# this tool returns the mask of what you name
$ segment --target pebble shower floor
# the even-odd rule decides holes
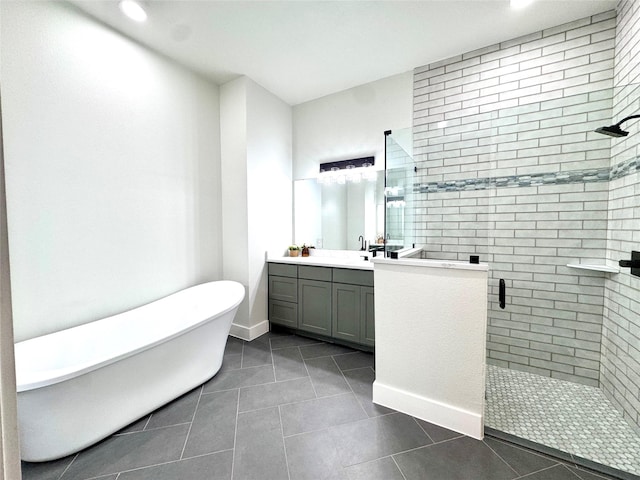
[[[534,374],[489,365],[488,370],[485,421],[486,426],[605,465],[640,476],[640,438],[598,388],[550,378]]]

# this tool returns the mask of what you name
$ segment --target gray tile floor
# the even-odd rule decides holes
[[[623,418],[599,388],[547,377],[535,374],[488,365],[487,374],[487,397],[485,419],[486,426],[601,464],[636,475],[640,475],[640,437]]]
[[[518,479],[537,480],[592,480],[606,478],[489,437],[479,441],[373,404],[371,399],[374,374],[374,355],[291,335],[268,334],[249,343],[229,338],[223,368],[213,379],[100,443],[77,454],[57,461],[38,464],[23,463],[23,480],[76,480],[91,479],[114,480],[201,480],[232,479],[239,480],[355,479],[377,480],[484,480]]]

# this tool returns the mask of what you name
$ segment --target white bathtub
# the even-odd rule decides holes
[[[206,381],[216,374],[221,366],[229,330],[238,307],[244,296],[244,287],[235,281],[217,281],[195,286],[130,311],[87,324],[17,343],[15,347],[18,401],[18,414],[22,460],[35,462],[52,460],[74,453],[100,440]]]

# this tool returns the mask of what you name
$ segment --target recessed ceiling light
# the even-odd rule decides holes
[[[139,22],[143,22],[147,20],[147,15],[141,4],[134,0],[121,0],[119,3],[119,7],[122,12],[128,17],[133,20]]]
[[[525,7],[531,4],[535,0],[510,0],[510,4],[511,8],[516,9],[520,9]]]

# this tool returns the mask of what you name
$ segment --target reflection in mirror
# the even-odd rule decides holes
[[[343,183],[321,184],[315,179],[298,180],[294,182],[294,242],[299,245],[313,245],[317,248],[344,250],[360,250],[365,242],[375,248],[379,243],[381,249],[384,229],[384,171],[377,171],[376,181],[363,181],[356,183]]]
[[[416,223],[413,217],[416,211],[413,188],[416,176],[415,163],[411,154],[412,138],[412,129],[395,130],[385,137],[386,168],[386,223],[385,227],[387,252],[397,250],[415,243],[415,228]]]

